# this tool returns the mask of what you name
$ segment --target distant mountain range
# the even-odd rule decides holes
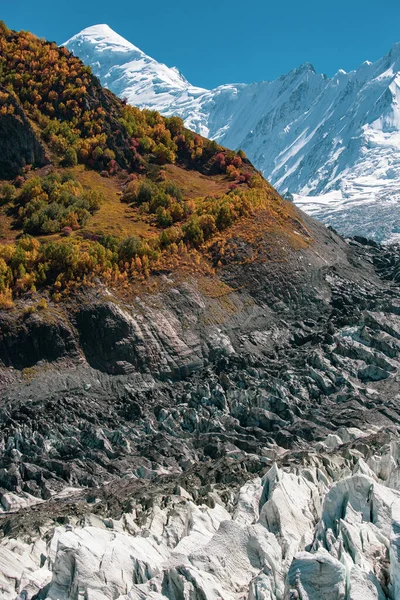
[[[340,69],[332,79],[316,73],[312,65],[306,63],[273,81],[248,84],[227,84],[208,90],[191,85],[178,70],[157,62],[104,24],[86,28],[64,44],[90,66],[106,87],[135,105],[156,109],[165,115],[180,114],[188,127],[233,149],[243,148],[253,162],[280,192],[293,194],[295,202],[308,212],[347,235],[366,235],[379,241],[395,239],[400,236],[400,45],[395,43],[389,53],[375,63],[364,62],[358,69],[347,73]]]

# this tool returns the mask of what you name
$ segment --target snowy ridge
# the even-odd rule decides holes
[[[129,102],[141,107],[160,108],[178,99],[184,102],[189,92],[201,95],[205,90],[191,86],[176,68],[169,68],[148,56],[135,46],[123,38],[106,25],[98,25],[87,28],[64,44],[87,64],[91,66],[94,72],[100,79],[103,85],[122,97],[126,97]]]
[[[389,53],[374,63],[364,62],[358,69],[347,73],[340,69],[332,79],[316,73],[311,64],[306,63],[271,82],[223,85],[211,90],[194,87],[174,68],[158,63],[104,25],[87,28],[67,42],[66,46],[91,66],[104,85],[133,104],[158,110],[165,115],[180,114],[188,127],[231,148],[243,148],[254,163],[280,192],[291,192],[301,207],[347,234],[362,234],[379,239],[390,239],[400,233],[400,194],[398,185],[400,176],[400,44],[395,44]]]

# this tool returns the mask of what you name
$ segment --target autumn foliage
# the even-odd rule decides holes
[[[232,163],[237,169],[242,161],[238,154],[224,155],[219,164],[216,156],[222,149],[217,144],[187,130],[179,117],[165,118],[155,111],[137,109],[120,100],[110,92],[103,89],[91,70],[65,48],[59,47],[54,43],[41,40],[28,32],[13,32],[4,25],[0,29],[0,84],[7,92],[0,93],[0,115],[14,110],[9,94],[21,105],[28,117],[38,125],[43,140],[59,157],[61,164],[69,167],[79,162],[113,175],[122,167],[143,173],[149,161],[161,165],[175,162],[195,168],[208,168],[224,169]]]
[[[188,130],[180,117],[165,118],[155,111],[141,110],[122,101],[101,86],[88,67],[66,49],[40,39],[27,32],[13,32],[0,22],[0,118],[20,107],[31,122],[49,153],[50,168],[43,177],[32,171],[22,172],[13,182],[0,185],[0,207],[5,208],[14,228],[22,232],[16,242],[0,244],[0,308],[12,308],[14,298],[41,288],[48,290],[56,302],[73,287],[86,284],[96,277],[109,283],[147,277],[167,256],[206,247],[208,242],[242,217],[267,204],[266,183],[251,168],[243,152],[228,151],[217,144]],[[132,235],[120,238],[98,232],[90,236],[85,228],[105,200],[101,192],[83,186],[75,177],[79,163],[98,171],[106,178],[120,176],[123,183],[121,200],[140,214],[156,233],[148,241]],[[176,163],[185,171],[192,169],[224,181],[226,193],[187,199],[181,187],[167,177],[164,165]]]

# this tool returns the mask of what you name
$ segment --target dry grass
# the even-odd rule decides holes
[[[12,229],[12,218],[6,214],[8,205],[0,207],[0,244],[10,244],[15,242],[16,238],[20,231]]]
[[[312,243],[312,238],[304,225],[301,221],[295,207],[292,203],[282,200],[274,189],[270,188],[267,192],[269,202],[265,207],[254,210],[250,216],[241,218],[230,227],[211,239],[207,244],[208,248],[214,256],[214,261],[217,255],[223,263],[232,263],[244,265],[256,262],[281,262],[287,260],[288,251],[307,249]],[[247,251],[243,251],[242,242],[247,245]]]
[[[198,287],[202,294],[207,297],[215,299],[225,297],[232,293],[235,290],[226,284],[222,281],[214,277],[208,277],[200,276],[196,278]]]
[[[85,169],[80,166],[75,171],[76,176],[82,185],[103,192],[106,198],[100,209],[90,220],[85,229],[91,232],[102,232],[120,237],[126,237],[130,235],[135,235],[147,239],[156,236],[162,230],[151,224],[151,217],[139,213],[139,209],[127,205],[121,202],[121,181],[116,178],[102,178],[97,172]],[[207,196],[227,193],[231,182],[223,175],[207,176],[195,171],[184,169],[175,165],[166,165],[164,169],[168,179],[175,182],[182,189],[185,200]]]
[[[193,170],[185,169],[171,164],[164,167],[167,177],[175,182],[182,188],[185,199],[193,199],[201,197],[227,193],[232,182],[224,175],[207,176]]]
[[[104,194],[105,199],[100,208],[90,219],[83,231],[97,234],[102,233],[122,238],[135,235],[145,239],[149,239],[158,235],[160,230],[151,224],[151,217],[139,213],[138,209],[121,202],[121,188],[123,179],[117,177],[103,178],[98,172],[86,168],[81,164],[73,169],[75,177],[84,187],[100,191]],[[182,188],[185,199],[192,199],[204,196],[222,194],[229,190],[230,181],[223,175],[209,177],[195,171],[184,169],[175,165],[166,165],[165,169],[167,178],[175,182]],[[22,229],[12,229],[12,218],[6,214],[8,206],[2,206],[0,210],[0,243],[12,243],[22,233]],[[30,172],[29,177],[42,176],[49,172],[49,167]],[[60,239],[60,234],[39,236],[40,240],[54,241]],[[55,171],[63,171],[56,167]],[[80,235],[78,231],[72,235]]]
[[[272,187],[266,186],[267,200],[263,208],[256,208],[251,215],[240,219],[231,227],[214,237],[199,250],[186,248],[182,251],[164,252],[158,262],[152,265],[155,275],[148,277],[140,274],[135,281],[124,280],[116,285],[120,297],[131,297],[133,292],[156,294],[166,283],[157,274],[161,272],[173,272],[175,280],[184,280],[194,276],[201,291],[208,298],[213,323],[236,313],[236,306],[232,299],[232,289],[219,280],[214,268],[229,263],[245,265],[254,262],[281,262],[287,260],[289,250],[300,250],[308,247],[312,241],[294,206],[289,202],[284,202]],[[83,186],[103,193],[105,198],[98,212],[91,217],[84,230],[89,233],[113,235],[121,239],[132,234],[146,239],[157,236],[161,230],[150,223],[151,216],[139,214],[138,209],[121,202],[121,188],[124,181],[124,175],[107,178],[101,177],[99,173],[80,165],[73,169],[75,177]],[[221,195],[227,192],[231,182],[221,175],[211,177],[172,165],[167,165],[165,169],[168,179],[174,181],[182,188],[185,199],[199,198],[209,195]],[[21,231],[11,229],[12,221],[6,214],[7,207],[0,207],[0,223],[3,227],[4,233],[0,243],[12,242]],[[60,234],[39,237],[41,241],[59,240]],[[47,174],[36,170],[30,176]],[[2,298],[3,303],[12,306],[8,298]],[[79,230],[71,235],[79,235]]]
[[[155,236],[160,232],[154,227],[140,214],[136,208],[132,208],[121,202],[121,180],[117,177],[103,178],[95,171],[86,169],[82,164],[72,169],[77,180],[86,188],[101,191],[104,195],[105,199],[100,208],[90,219],[83,231],[93,233],[101,233],[113,235],[120,238],[136,235],[147,239]],[[0,206],[0,244],[13,243],[22,232],[20,228],[12,229],[13,219],[6,214],[11,205]],[[42,241],[55,241],[61,239],[59,234],[37,236]],[[44,168],[31,172],[28,177],[42,176],[49,172],[48,166]],[[79,230],[72,235],[79,235]],[[64,171],[56,168],[55,171]]]
[[[137,210],[121,202],[121,181],[117,177],[105,178],[101,177],[97,172],[79,166],[75,171],[76,178],[84,187],[103,192],[105,199],[101,206],[99,211],[94,214],[85,228],[85,231],[96,233],[103,233],[112,235],[122,238],[134,235],[145,238],[149,238],[158,234],[157,230],[149,224]]]

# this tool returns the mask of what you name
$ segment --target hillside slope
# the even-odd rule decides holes
[[[100,85],[99,81],[84,64],[65,49],[39,39],[26,32],[13,32],[0,23],[0,84],[8,91],[1,96],[0,131],[4,136],[3,175],[15,178],[0,183],[0,233],[5,243],[0,246],[0,307],[12,309],[14,300],[21,296],[42,291],[58,302],[72,290],[100,278],[102,282],[122,287],[142,283],[152,272],[179,264],[180,258],[186,253],[189,265],[210,270],[210,247],[223,242],[231,226],[247,221],[261,210],[265,217],[265,226],[291,238],[294,245],[309,244],[310,237],[293,207],[282,199],[254,168],[243,153],[231,151],[186,129],[179,117],[165,118],[156,112],[129,106]],[[18,155],[19,163],[8,151],[10,139],[14,139],[13,149]],[[17,143],[19,130],[27,148]]]
[[[243,148],[254,163],[281,193],[291,192],[301,207],[347,235],[362,234],[378,240],[395,238],[400,229],[400,217],[398,187],[400,158],[398,97],[400,62],[400,44],[395,44],[389,53],[375,63],[364,62],[357,70],[346,73],[340,69],[331,79],[319,74],[307,63],[274,81],[249,84],[224,85],[212,90],[203,90],[193,87],[173,69],[169,69],[135,49],[128,52],[129,44],[106,26],[97,26],[86,29],[65,44],[92,67],[105,85],[133,104],[154,108],[167,115],[178,114],[190,128],[231,148]],[[143,62],[148,66],[138,78]]]

